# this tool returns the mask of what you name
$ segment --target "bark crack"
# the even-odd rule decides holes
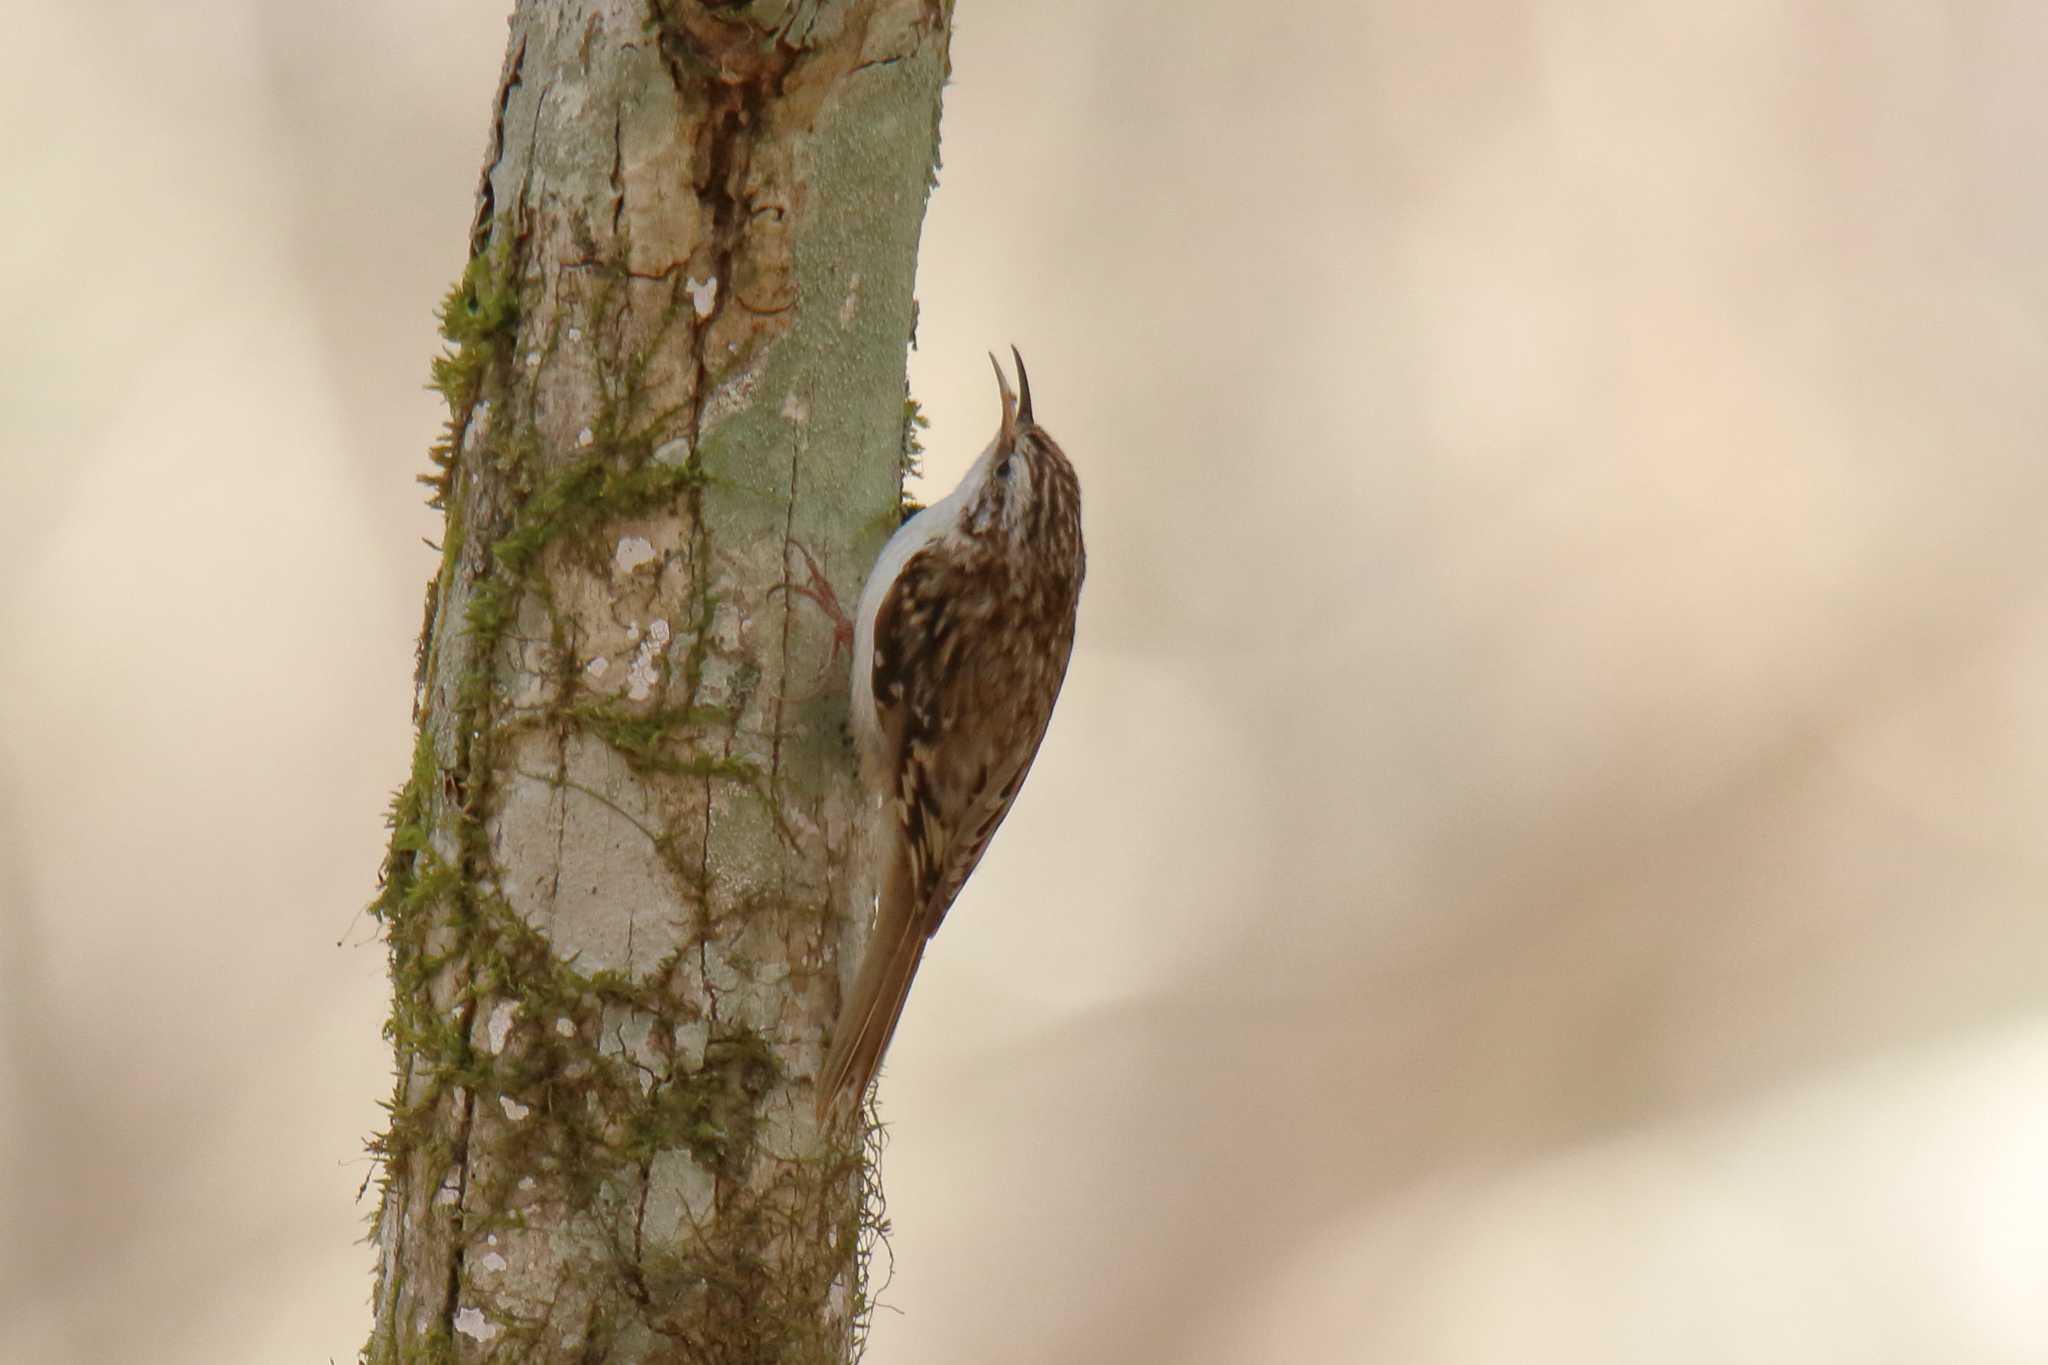
[[[610,183],[613,193],[612,199],[611,230],[614,240],[618,237],[625,205],[626,190],[623,175],[623,143],[622,139],[623,107],[614,111],[613,132],[613,157],[610,173]]]
[[[778,681],[771,735],[771,758],[768,778],[771,794],[779,789],[780,763],[784,730],[785,708],[789,694],[791,646],[794,620],[794,592],[784,591]],[[800,437],[792,443],[789,470],[789,490],[785,509],[782,548],[782,566],[786,575],[789,571],[789,550],[795,542],[795,514],[799,497],[799,472],[802,444]],[[783,824],[778,802],[777,813],[778,828]],[[811,398],[807,393],[804,404],[808,408]]]
[[[556,823],[556,838],[549,897],[550,913],[557,913],[559,905],[559,893],[568,821],[566,798],[562,796],[558,803],[559,817]],[[558,725],[556,729],[556,789],[559,794],[567,784],[566,747],[566,729]]]
[[[527,43],[526,35],[522,33],[509,56],[495,97],[490,146],[477,193],[477,203],[470,234],[470,255],[481,255],[488,247],[495,209],[492,176],[502,160],[505,142],[504,125],[512,94],[521,82]]]
[[[522,175],[518,202],[522,217],[530,210],[529,201],[536,164],[541,117],[554,88],[554,83],[551,79],[542,89],[536,101],[533,117],[529,132],[529,143]]]
[[[461,1110],[449,1165],[457,1185],[450,1213],[451,1254],[445,1301],[441,1316],[451,1333],[460,1305],[460,1291],[466,1265],[465,1208],[469,1190],[468,1173],[468,1145],[474,1122],[476,1095],[473,1087],[463,1087]],[[463,1009],[461,1024],[463,1036],[467,1037],[474,1018],[474,1000]]]

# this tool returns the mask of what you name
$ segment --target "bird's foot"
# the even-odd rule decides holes
[[[780,700],[798,705],[813,700],[826,692],[842,653],[851,654],[855,626],[842,607],[828,579],[808,548],[799,542],[789,539],[784,553],[793,548],[803,561],[804,581],[787,578],[769,588],[770,595],[779,590],[792,597],[806,598],[821,609],[832,623],[833,631],[831,652],[816,683],[801,694],[783,693]]]

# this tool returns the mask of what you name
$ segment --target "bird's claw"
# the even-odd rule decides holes
[[[768,588],[771,595],[779,590],[793,597],[803,597],[818,606],[832,622],[833,632],[831,652],[817,682],[801,694],[782,693],[781,701],[800,704],[816,699],[828,690],[830,679],[843,652],[850,655],[854,639],[854,625],[843,609],[830,583],[812,553],[800,542],[788,540],[785,551],[792,548],[802,557],[805,581],[800,583],[788,578]]]

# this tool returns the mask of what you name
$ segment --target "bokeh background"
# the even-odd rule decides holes
[[[871,1358],[891,1362],[2037,1362],[2048,1358],[2048,596],[2048,93],[2048,9],[2033,0],[1787,5],[1749,0],[1030,4],[961,0],[942,178],[926,227],[913,384],[933,418],[930,487],[956,477],[996,417],[984,352],[1015,340],[1030,360],[1039,411],[1082,467],[1093,565],[1076,664],[1033,781],[931,956],[886,1076],[894,1269]],[[0,1361],[348,1361],[368,1326],[363,1144],[388,1089],[383,955],[366,922],[386,797],[405,769],[413,644],[437,526],[412,483],[439,417],[424,383],[435,301],[459,268],[505,29],[498,0],[160,4],[15,7],[0,95],[0,255]]]

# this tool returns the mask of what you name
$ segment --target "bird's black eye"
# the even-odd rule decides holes
[[[1011,470],[1011,458],[1005,457],[998,465],[995,471],[998,476],[1006,479],[1010,476]]]

